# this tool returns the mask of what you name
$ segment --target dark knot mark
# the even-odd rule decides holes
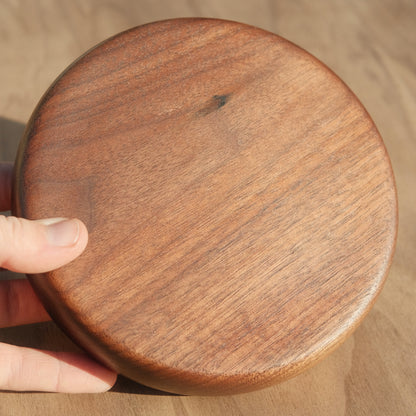
[[[219,109],[225,105],[229,100],[230,96],[230,94],[226,94],[224,95],[214,95],[207,103],[203,108],[199,110],[196,114],[198,117],[205,116]]]
[[[218,109],[224,106],[227,102],[229,96],[227,95],[214,95],[213,98],[216,102],[217,103],[217,107]]]

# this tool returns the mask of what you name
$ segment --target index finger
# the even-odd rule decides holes
[[[44,351],[4,344],[0,342],[0,390],[25,391],[43,391],[73,393],[96,393],[106,391],[112,387],[116,380],[117,374],[82,354],[78,353]]]
[[[9,162],[1,162],[0,165],[0,211],[6,211],[11,209],[11,197],[12,183],[13,167],[13,163]]]

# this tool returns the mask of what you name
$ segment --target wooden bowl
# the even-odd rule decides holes
[[[87,224],[90,244],[81,257],[64,267],[29,279],[54,320],[92,356],[124,375],[151,387],[181,394],[223,394],[250,391],[286,379],[311,366],[341,343],[358,325],[372,305],[385,279],[394,250],[397,222],[396,192],[390,163],[380,135],[363,106],[339,78],[313,56],[277,35],[238,23],[207,19],[178,19],[141,26],[112,37],[86,53],[60,75],[41,100],[33,114],[20,147],[16,165],[14,213],[27,218],[78,217]]]

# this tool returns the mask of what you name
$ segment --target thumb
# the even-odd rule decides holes
[[[85,248],[88,240],[88,233],[84,224],[78,219],[57,218],[33,221],[21,218],[0,216],[0,266],[12,271],[24,273],[41,273],[55,269],[71,261],[81,254]]]

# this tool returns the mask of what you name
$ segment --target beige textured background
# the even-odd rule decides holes
[[[416,4],[415,0],[300,0],[177,0],[173,1],[129,0],[0,0],[0,158],[12,161],[25,124],[41,95],[57,75],[74,59],[86,50],[105,38],[130,27],[156,20],[184,16],[207,16],[241,21],[278,33],[308,50],[332,68],[352,89],[367,108],[380,130],[392,159],[399,195],[400,223],[396,254],[386,285],[375,306],[358,330],[336,351],[315,367],[295,378],[272,388],[249,394],[225,397],[179,397],[156,393],[121,378],[114,391],[101,395],[73,395],[0,393],[0,415],[32,416],[41,415],[365,415],[416,415],[416,226],[416,195],[414,182],[416,177]],[[53,323],[0,330],[0,341],[50,349],[74,348]],[[10,274],[4,272],[1,278],[10,278]]]

